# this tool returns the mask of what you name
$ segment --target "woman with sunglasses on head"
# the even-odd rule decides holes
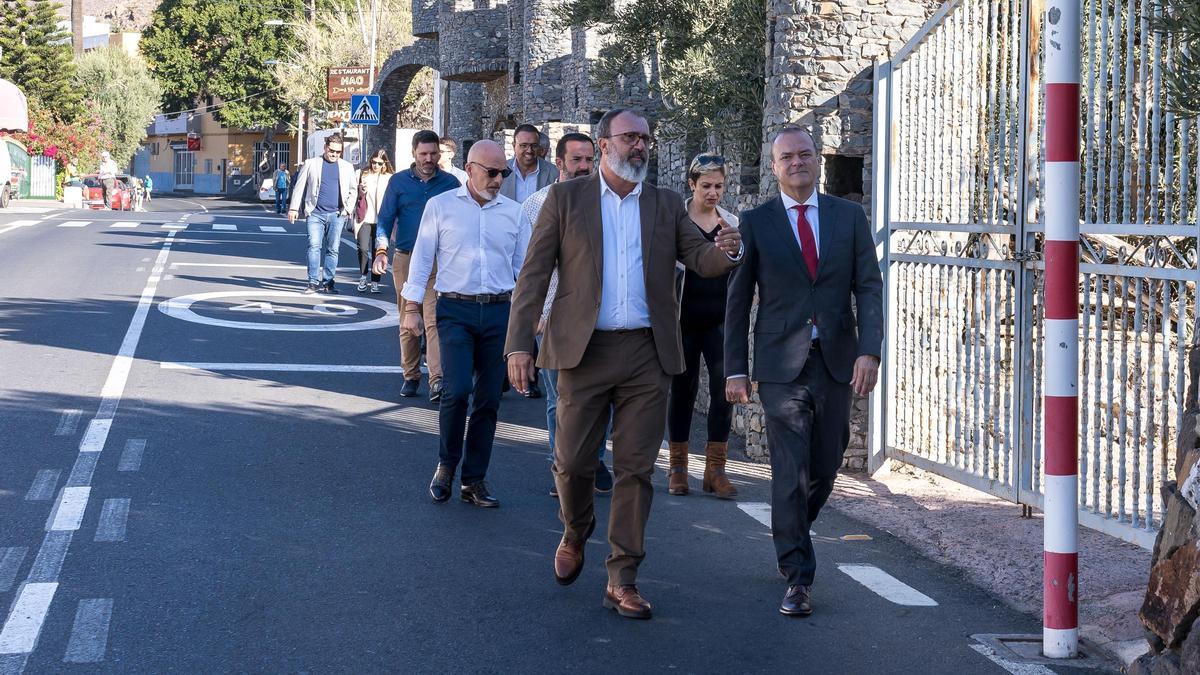
[[[732,406],[725,399],[724,349],[724,322],[728,273],[715,278],[706,278],[684,269],[680,306],[680,326],[686,371],[672,378],[668,408],[668,431],[670,466],[668,490],[671,495],[685,495],[689,492],[687,468],[691,421],[699,384],[702,355],[708,371],[710,398],[707,426],[706,462],[702,488],[722,499],[733,499],[738,493],[725,474],[728,440],[731,428]],[[692,194],[685,202],[689,215],[704,236],[713,242],[721,228],[737,228],[738,218],[718,205],[725,192],[727,174],[724,157],[701,153],[690,162],[687,178]]]
[[[389,180],[394,172],[386,151],[381,149],[375,151],[358,177],[358,199],[354,221],[354,232],[358,247],[360,270],[360,276],[356,290],[364,293],[368,288],[368,274],[370,293],[380,293],[379,284],[381,276],[371,269],[374,249],[373,243],[379,211]]]

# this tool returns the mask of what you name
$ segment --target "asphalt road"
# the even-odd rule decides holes
[[[425,490],[436,461],[436,411],[422,399],[400,399],[394,294],[389,278],[381,295],[355,294],[347,268],[338,297],[302,296],[304,230],[254,204],[157,198],[148,213],[0,211],[0,604],[0,673],[119,672],[575,672],[1039,673],[1041,666],[1000,666],[972,635],[1040,632],[1040,619],[1019,613],[892,538],[829,509],[815,526],[820,562],[812,618],[789,620],[776,612],[784,587],[776,572],[766,516],[766,468],[736,466],[740,502],[667,495],[660,471],[640,583],[656,614],[649,623],[624,620],[599,606],[605,581],[603,516],[581,578],[567,589],[553,583],[551,558],[560,533],[545,454],[544,402],[505,395],[490,481],[504,505],[495,510],[429,502]],[[342,245],[341,267],[357,265],[352,246]]]

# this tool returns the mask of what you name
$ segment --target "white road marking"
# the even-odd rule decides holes
[[[207,213],[208,209],[204,205],[194,201],[184,199],[180,199],[176,198],[180,201],[198,206],[203,212]],[[180,218],[185,218],[191,214],[186,214]]]
[[[0,654],[22,654],[32,652],[52,600],[59,584],[53,583],[28,583],[23,586],[0,633]]]
[[[187,225],[185,224],[165,223],[160,227],[163,229],[172,230],[176,231],[186,229]]]
[[[79,529],[90,495],[90,486],[76,486],[74,487],[64,487],[60,492],[59,498],[47,521],[46,531],[73,531]]]
[[[32,484],[25,497],[25,501],[45,501],[52,498],[60,475],[60,471],[56,469],[45,469],[38,472]]]
[[[90,421],[79,447],[79,452],[100,452],[103,448],[110,430],[112,422],[112,419],[101,419],[97,418]]]
[[[348,373],[370,373],[393,374],[402,373],[404,368],[396,366],[384,366],[333,364],[298,364],[276,363],[216,363],[194,362],[160,362],[160,368],[170,370],[194,370],[217,371],[299,372]]]
[[[98,542],[117,542],[124,541],[126,533],[126,527],[130,504],[130,498],[111,498],[104,501],[96,534],[94,540]]]
[[[110,225],[110,228],[125,229],[132,229],[138,227],[139,223],[130,221],[118,221]]]
[[[1054,675],[1054,671],[1038,664],[1013,662],[1002,658],[998,655],[990,648],[984,645],[978,644],[970,644],[970,648],[979,653],[1006,671],[1014,675]]]
[[[286,232],[286,228],[279,226],[260,226],[259,229],[263,232]]]
[[[73,532],[65,531],[48,533],[33,563],[27,581],[36,583],[57,581],[73,536]]]
[[[237,225],[231,224],[213,224],[211,227],[212,230],[225,231],[238,231]]]
[[[770,504],[761,502],[738,502],[738,508],[766,527],[771,528],[771,509]]]
[[[18,572],[28,552],[28,547],[7,547],[0,550],[0,593],[7,592],[12,586],[15,581]]]
[[[5,226],[9,229],[14,229],[22,227],[28,227],[36,225],[41,221],[33,220],[13,220]]]
[[[263,269],[291,269],[302,270],[306,269],[306,265],[296,264],[261,264],[239,263],[205,263],[183,262],[174,262],[169,266],[173,268],[180,267],[228,268]],[[335,269],[340,272],[357,272],[359,267],[339,267]]]
[[[77,487],[90,485],[92,478],[99,456],[100,452],[81,452],[77,454],[76,460],[68,477],[66,487]]]
[[[76,432],[82,413],[80,410],[64,410],[61,415],[58,425],[55,431],[56,436],[72,435]]]
[[[146,445],[146,439],[128,439],[119,460],[118,471],[127,472],[134,472],[139,471]]]
[[[91,221],[65,221],[58,224],[57,227],[64,228],[80,228],[85,227],[91,223]]]
[[[896,604],[910,606],[938,606],[937,602],[875,566],[863,564],[850,564],[838,563],[837,567],[846,574],[885,599]]]
[[[102,389],[102,398],[96,414],[80,447],[81,452],[102,452],[125,387],[133,357],[157,290],[157,284],[149,281],[143,291],[128,329]],[[34,569],[0,632],[0,654],[29,654],[35,646],[46,614],[58,585],[54,579],[44,581],[34,576],[41,567],[35,562]],[[47,532],[39,549],[38,559],[60,561],[57,567],[47,564],[44,573],[52,572],[56,580],[74,531],[78,528],[84,514],[90,491],[90,486],[63,487],[58,501],[47,522]],[[154,274],[160,274],[164,267],[177,232],[168,232],[163,241],[163,245],[156,258]],[[13,664],[11,660],[1,665],[6,667]],[[23,661],[15,665],[23,668]]]
[[[99,598],[97,599],[84,599],[79,602],[66,652],[63,661],[69,663],[97,663],[103,661],[106,651],[109,628],[113,606],[113,598]]]
[[[282,322],[275,323],[231,320],[202,315],[191,309],[192,305],[199,302],[249,297],[260,304],[262,298],[281,298],[316,305],[325,305],[329,298],[309,296],[293,291],[226,291],[203,293],[181,296],[161,302],[158,307],[163,313],[177,319],[214,326],[252,330],[285,331],[346,331],[394,328],[399,324],[396,303],[370,298],[346,296],[338,302],[370,306],[381,310],[381,315],[375,318],[354,322],[326,323]],[[353,307],[348,304],[337,304],[315,312],[323,312],[330,316],[348,316],[356,312],[347,312]],[[307,310],[291,309],[296,313]]]

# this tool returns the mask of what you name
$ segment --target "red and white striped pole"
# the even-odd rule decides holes
[[[1078,503],[1078,331],[1079,327],[1078,254],[1080,181],[1080,0],[1048,0],[1043,31],[1043,48],[1045,68],[1045,203],[1044,404],[1044,583],[1043,654],[1051,658],[1072,658],[1078,653],[1078,564],[1077,553]]]

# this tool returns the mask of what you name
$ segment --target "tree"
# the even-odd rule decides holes
[[[1163,0],[1156,9],[1155,28],[1175,43],[1173,68],[1163,71],[1164,81],[1170,106],[1176,112],[1185,116],[1200,116],[1200,0]]]
[[[4,51],[0,59],[0,77],[17,83],[28,97],[39,103],[62,121],[73,121],[83,114],[80,95],[73,85],[74,66],[70,35],[58,29],[55,5],[48,0],[0,0],[0,50]]]
[[[326,72],[329,67],[370,66],[370,51],[363,46],[368,40],[371,28],[369,0],[357,5],[329,6],[317,11],[312,21],[281,29],[294,31],[297,40],[290,50],[285,64],[278,65],[275,72],[284,98],[319,115],[344,109],[346,104],[331,104],[326,97]],[[411,0],[377,0],[379,17],[376,44],[376,63],[379,68],[393,52],[411,43]],[[429,116],[432,112],[432,99],[428,100]],[[410,104],[418,103],[416,99],[405,100]],[[411,91],[417,84],[415,79]]]
[[[140,44],[141,51],[151,72],[163,90],[162,103],[169,110],[187,110],[215,105],[215,116],[223,125],[243,128],[272,127],[289,116],[288,105],[280,98],[272,67],[265,62],[282,59],[291,40],[289,32],[264,24],[269,20],[293,17],[302,9],[299,0],[274,0],[270,3],[244,3],[239,0],[165,0],[154,12]]]
[[[628,73],[640,70],[645,62],[658,61],[662,71],[657,87],[665,108],[660,127],[665,135],[701,138],[713,134],[719,142],[735,144],[756,157],[760,145],[765,64],[765,4],[760,0],[637,0],[619,5],[608,0],[570,0],[558,10],[560,25],[595,29],[606,39],[596,70],[599,84],[619,91],[619,83]]]
[[[88,107],[98,119],[109,144],[108,149],[120,164],[129,161],[146,135],[146,128],[158,112],[162,91],[157,81],[152,77],[141,59],[127,54],[122,48],[108,47],[88,52],[77,61],[76,86],[86,94]]]

